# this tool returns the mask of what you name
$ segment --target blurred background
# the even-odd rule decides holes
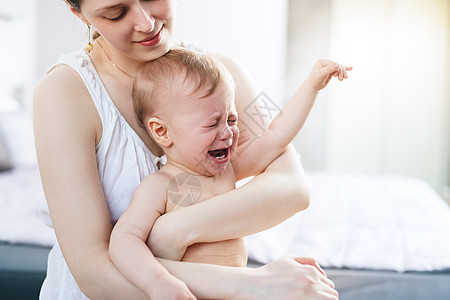
[[[316,171],[400,174],[423,179],[445,197],[449,197],[450,169],[450,0],[227,0],[178,0],[177,36],[182,39],[196,42],[206,47],[231,55],[245,66],[263,91],[274,101],[281,105],[285,103],[308,74],[315,61],[320,58],[329,58],[354,67],[349,80],[343,83],[336,81],[320,94],[309,119],[295,141],[295,146],[302,156],[306,171]],[[63,0],[16,0],[0,2],[0,33],[3,45],[0,49],[0,113],[5,113],[23,109],[30,110],[33,89],[48,67],[62,54],[83,47],[87,41],[87,27],[72,15]]]

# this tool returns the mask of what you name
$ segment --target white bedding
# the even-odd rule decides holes
[[[38,215],[38,207],[45,197],[42,189],[37,165],[29,165],[31,166],[17,168],[10,171],[0,173],[0,241],[5,241],[13,243],[35,244],[39,245],[50,246],[55,243],[55,238],[53,230],[43,224]]]
[[[398,176],[376,176],[355,174],[308,173],[312,198],[309,208],[276,227],[246,238],[249,258],[264,263],[286,254],[315,257],[323,267],[343,267],[363,269],[380,269],[402,271],[422,271],[450,269],[450,208],[429,186],[420,180]],[[43,224],[39,218],[37,208],[44,198],[40,180],[37,165],[21,167],[11,171],[0,173],[0,241],[51,246],[55,241],[54,232]]]
[[[249,255],[254,260],[265,263],[285,254],[315,257],[322,266],[329,267],[407,271],[425,271],[450,269],[450,207],[427,184],[420,180],[406,177],[389,175],[336,174],[319,172],[307,174],[311,190],[311,205],[306,211],[298,213],[288,223],[246,238]]]
[[[31,112],[23,110],[14,110],[10,112],[0,112],[0,130],[2,141],[5,145],[8,151],[9,158],[11,159],[13,169],[5,172],[0,172],[0,241],[4,241],[14,243],[35,244],[39,245],[50,246],[54,244],[56,240],[53,230],[44,225],[38,215],[38,206],[44,202],[44,194],[42,188],[36,159]]]

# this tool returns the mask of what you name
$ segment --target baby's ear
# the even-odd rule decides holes
[[[147,129],[150,133],[154,140],[162,147],[168,148],[172,145],[172,141],[170,137],[166,123],[160,119],[156,117],[151,117],[147,122]]]

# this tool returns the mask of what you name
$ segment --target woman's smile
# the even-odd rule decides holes
[[[159,43],[163,34],[164,30],[164,25],[162,25],[160,29],[156,34],[152,36],[147,38],[140,41],[134,42],[147,47],[152,46],[153,46]]]

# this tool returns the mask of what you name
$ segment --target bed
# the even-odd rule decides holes
[[[450,208],[430,186],[421,180],[397,175],[379,175],[340,173],[308,172],[307,176],[311,192],[311,204],[307,210],[299,213],[285,222],[273,228],[246,238],[251,267],[261,265],[285,254],[294,254],[315,257],[335,284],[341,299],[347,300],[366,299],[450,299]]]
[[[35,156],[31,117],[29,112],[15,109],[7,112],[0,111],[0,299],[37,299],[41,285],[46,273],[46,261],[51,245],[55,243],[55,239],[53,231],[42,223],[38,215],[38,207],[43,201],[44,194],[41,186],[39,174]]]
[[[450,208],[426,183],[418,179],[395,175],[380,175],[320,172],[308,172],[307,176],[311,190],[312,201],[308,210],[297,214],[285,222],[273,228],[246,238],[251,267],[256,267],[286,254],[315,257],[335,283],[341,299],[450,299]],[[0,157],[0,235],[0,299],[37,299],[40,286],[45,276],[47,254],[55,240],[54,232],[40,221],[37,208],[43,203],[43,193],[35,158],[30,117],[24,113],[16,112],[0,118],[0,153],[8,153]]]

